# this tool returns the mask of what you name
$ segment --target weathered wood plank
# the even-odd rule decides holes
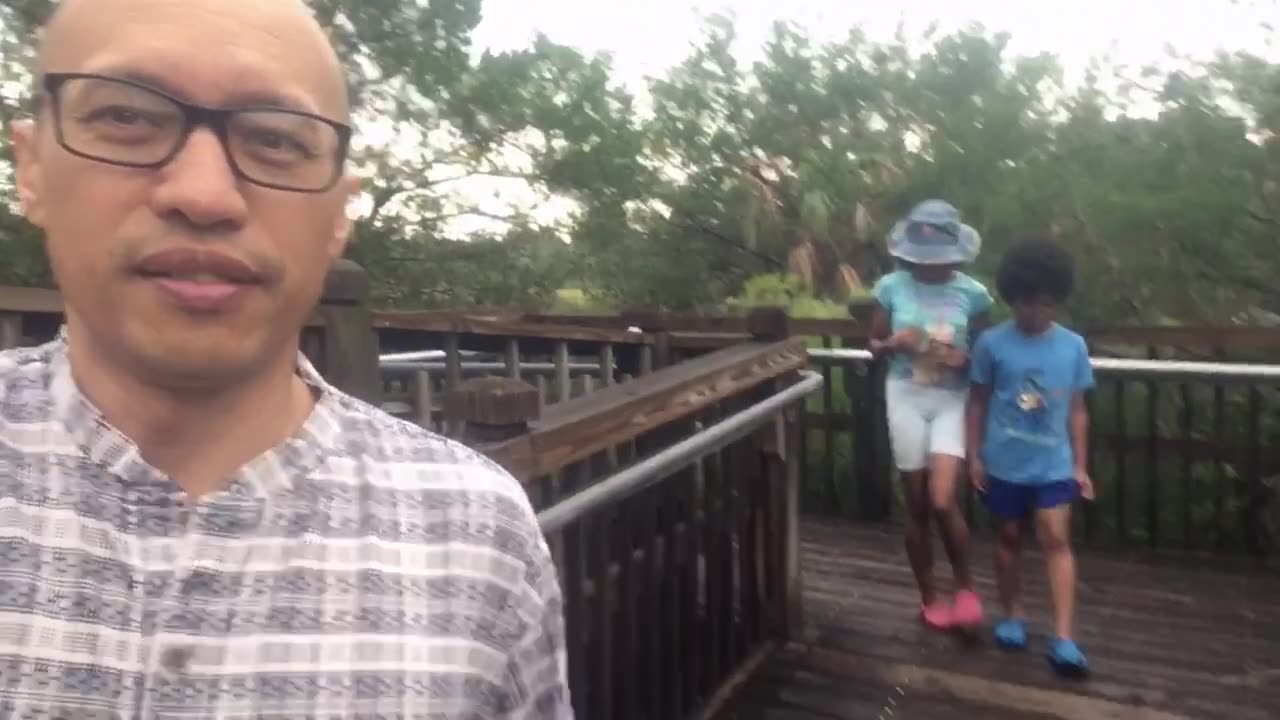
[[[375,328],[424,331],[429,332],[529,338],[636,345],[650,344],[651,338],[647,334],[628,332],[623,328],[581,326],[569,323],[539,323],[526,321],[517,315],[478,315],[449,311],[380,311],[374,313],[373,322]]]
[[[60,294],[56,289],[0,286],[0,311],[20,313],[61,315],[64,309]]]
[[[1051,617],[1042,556],[1030,548],[1024,561],[1024,589],[1032,639],[1027,653],[1003,653],[989,640],[990,624],[971,642],[926,630],[917,619],[918,596],[897,529],[806,516],[802,540],[806,626],[802,638],[773,656],[716,717],[725,719],[781,717],[806,720],[846,717],[1106,719],[1115,718],[1265,720],[1280,703],[1280,688],[1274,681],[1280,666],[1280,577],[1267,573],[1203,568],[1187,562],[1148,562],[1089,552],[1080,553],[1078,636],[1089,654],[1094,674],[1086,682],[1067,683],[1053,676],[1042,656]],[[974,563],[979,593],[995,599],[989,560]],[[973,558],[990,559],[992,550],[986,540],[976,539]],[[940,579],[948,576],[944,563],[937,565]]]
[[[534,424],[530,434],[486,451],[523,482],[553,472],[571,463],[625,442],[675,419],[685,416],[784,373],[805,367],[806,355],[803,341],[798,338],[770,344],[747,343],[722,350],[624,384],[614,385],[575,399],[549,406],[540,421]]]

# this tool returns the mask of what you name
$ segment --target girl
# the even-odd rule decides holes
[[[874,289],[875,301],[870,348],[874,355],[890,357],[886,391],[888,423],[895,462],[903,480],[907,507],[905,529],[906,550],[920,590],[923,622],[935,629],[976,626],[983,621],[981,602],[974,591],[968,556],[969,531],[957,501],[956,489],[962,461],[966,457],[964,420],[967,395],[968,350],[974,337],[987,324],[992,298],[985,286],[957,269],[974,260],[981,244],[977,231],[961,223],[958,210],[942,200],[928,200],[917,205],[905,219],[896,224],[889,238],[890,251],[901,267],[879,280]],[[933,582],[930,518],[937,520],[954,574],[956,592],[951,603],[939,597]]]

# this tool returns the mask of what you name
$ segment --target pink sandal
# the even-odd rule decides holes
[[[981,602],[977,594],[971,590],[962,590],[956,594],[951,614],[952,625],[969,628],[980,625],[983,621],[984,615]]]
[[[923,605],[921,609],[921,618],[925,625],[936,630],[947,630],[953,625],[953,608],[943,600],[936,600],[928,605]]]

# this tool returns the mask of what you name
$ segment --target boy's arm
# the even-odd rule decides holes
[[[1070,436],[1073,450],[1074,464],[1077,470],[1088,468],[1088,437],[1089,415],[1083,392],[1078,392],[1073,393],[1070,415]]]
[[[1089,415],[1083,390],[1073,393],[1069,418],[1070,438],[1072,447],[1075,476],[1077,481],[1080,485],[1082,494],[1086,499],[1093,499],[1093,489],[1091,479],[1088,472],[1088,439]]]
[[[1088,499],[1093,499],[1094,495],[1092,483],[1088,470],[1088,446],[1089,414],[1084,394],[1095,386],[1095,382],[1086,344],[1081,341],[1069,416],[1069,431],[1076,479],[1081,488],[1082,496]]]
[[[985,488],[985,468],[981,458],[981,451],[991,393],[991,386],[987,384],[973,384],[970,389],[965,416],[967,460],[973,484],[979,489]]]

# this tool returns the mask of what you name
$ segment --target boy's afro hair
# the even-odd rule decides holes
[[[1063,246],[1048,240],[1036,237],[1019,241],[1005,253],[1000,262],[996,279],[997,291],[1005,302],[1010,304],[1047,297],[1060,304],[1070,296],[1074,286],[1075,265],[1073,257]]]

